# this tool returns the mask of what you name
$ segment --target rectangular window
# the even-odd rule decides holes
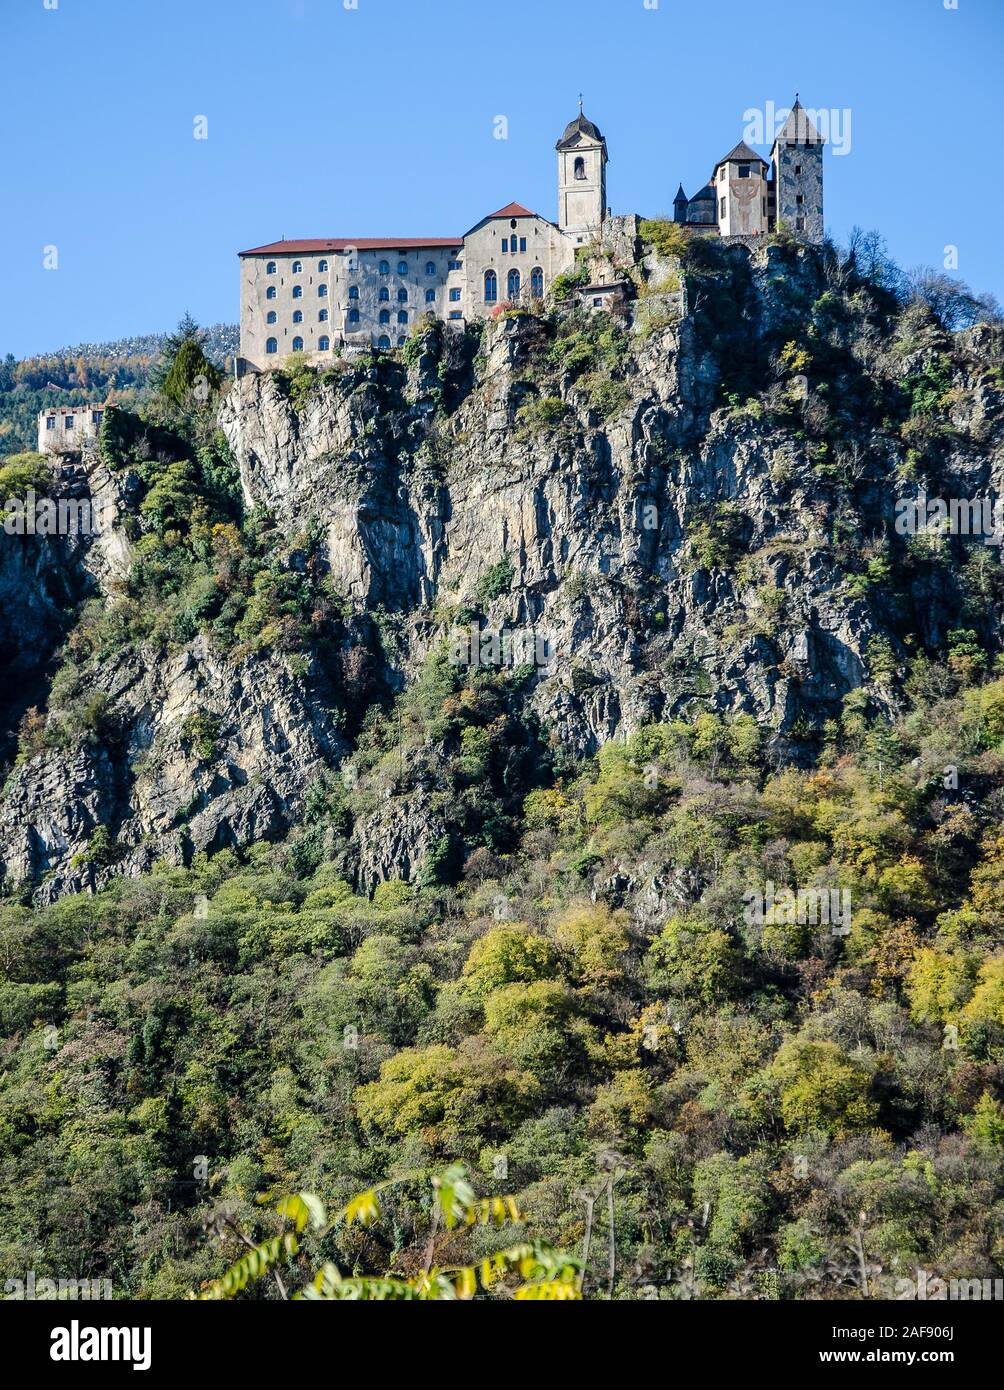
[[[797,217],[795,222],[796,230],[804,230],[805,221],[804,217]]]
[[[54,430],[56,423],[55,417],[48,417],[46,424],[48,430]]]
[[[804,204],[804,196],[799,193],[796,197],[796,203],[799,207]]]
[[[455,311],[450,311],[449,315],[449,319],[454,320],[460,320],[463,316],[462,311],[457,310]]]
[[[502,243],[502,252],[508,254],[508,238],[503,238]]]
[[[719,178],[720,182],[725,180],[726,174],[726,169],[723,165],[720,171]]]
[[[720,200],[720,218],[724,218],[726,214],[726,200],[723,196]]]
[[[451,288],[449,292],[449,298],[451,302],[460,302],[462,292],[460,288]]]
[[[794,165],[794,174],[797,176],[801,174],[802,170],[802,166],[798,164]]]
[[[525,237],[520,237],[520,252],[525,254],[527,247],[527,241]]]
[[[741,165],[739,168],[739,176],[741,179],[750,177],[750,167],[747,165]]]
[[[92,414],[92,423],[96,426],[100,425],[102,418],[102,411],[94,411]]]
[[[453,260],[448,263],[448,271],[456,271],[462,269],[463,262],[459,260]]]
[[[71,414],[64,418],[64,428],[68,431],[73,429],[74,425],[74,418]]]

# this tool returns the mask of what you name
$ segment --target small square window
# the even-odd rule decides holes
[[[451,288],[449,292],[449,298],[451,302],[460,302],[462,292],[460,288]]]
[[[602,297],[595,297],[592,302],[594,307],[602,307]]]
[[[802,167],[799,163],[794,166],[794,173],[796,176],[800,175],[802,171]]]
[[[454,320],[460,320],[463,316],[462,311],[457,310],[449,312],[449,319]]]

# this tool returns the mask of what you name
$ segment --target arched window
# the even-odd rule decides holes
[[[275,274],[277,270],[276,261],[268,261],[266,268],[266,272],[269,276]]]
[[[277,296],[277,291],[275,286],[269,286],[266,292],[266,298],[269,300],[275,300]]]
[[[398,324],[408,324],[408,312],[405,310],[398,312],[397,319]]]
[[[397,301],[405,303],[408,301],[408,290],[405,288],[400,288],[397,293]]]
[[[531,292],[533,297],[542,299],[544,291],[544,274],[541,267],[534,267],[531,273]]]
[[[292,349],[294,352],[303,351],[303,341],[302,337],[297,336],[292,339]]]
[[[488,269],[484,275],[484,298],[486,303],[492,304],[497,302],[497,279],[495,271]]]
[[[574,178],[577,180],[585,180],[586,176],[585,163],[584,158],[580,156],[575,159],[574,166]]]
[[[267,338],[266,347],[266,353],[271,355],[277,353],[278,349],[277,340],[273,337]]]
[[[302,272],[302,263],[298,260],[293,262],[291,269],[291,274],[298,274]]]
[[[397,344],[399,347],[404,346],[407,340],[406,335],[402,335],[404,334],[398,336]]]
[[[348,296],[350,300],[359,300],[359,287],[354,285],[349,288]]]
[[[381,260],[379,264],[379,274],[384,275],[389,274],[390,268],[389,263],[385,260]]]
[[[407,275],[409,270],[408,262],[405,260],[400,260],[397,267],[399,275]]]
[[[318,273],[326,273],[328,270],[328,260],[323,259],[318,262]]]
[[[386,335],[381,335],[378,341],[378,347],[382,349],[388,349],[391,347],[390,338]]]
[[[385,309],[380,311],[379,318],[379,324],[390,324],[390,311]]]
[[[268,311],[266,320],[268,324],[275,324],[277,321],[277,315],[275,311]]]
[[[323,323],[328,321],[329,313],[327,309],[320,309],[318,316],[318,321]]]
[[[389,302],[390,296],[389,289],[385,286],[380,289],[379,294],[379,302]]]
[[[431,261],[426,263],[425,270],[427,275],[436,275],[436,263]]]
[[[521,283],[520,273],[518,269],[514,269],[509,272],[507,282],[507,295],[508,299],[513,300],[518,298],[520,293]]]
[[[303,319],[303,314],[301,310],[297,310],[293,312],[292,320],[294,324],[302,323]]]
[[[360,310],[353,308],[348,315],[348,322],[354,325],[360,323]]]
[[[321,351],[328,351],[330,346],[330,339],[326,336],[322,335],[318,341],[318,349]]]
[[[298,285],[294,285],[292,292],[292,299],[298,299],[302,298],[302,287]]]
[[[425,301],[428,303],[435,303],[436,291],[433,289],[427,289],[425,293]]]
[[[322,283],[318,287],[318,297],[327,297],[328,291],[328,286]]]

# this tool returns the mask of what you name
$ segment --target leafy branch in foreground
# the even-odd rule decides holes
[[[277,1266],[301,1254],[298,1237],[308,1230],[319,1240],[337,1227],[374,1225],[383,1215],[381,1192],[419,1180],[429,1180],[432,1194],[432,1214],[423,1270],[410,1278],[387,1272],[380,1275],[344,1276],[332,1261],[324,1261],[314,1278],[292,1297],[316,1301],[396,1301],[471,1300],[481,1292],[504,1293],[519,1301],[564,1301],[580,1299],[579,1261],[538,1241],[521,1242],[468,1265],[441,1267],[435,1264],[436,1237],[441,1228],[450,1233],[460,1226],[500,1227],[523,1220],[513,1197],[476,1197],[463,1165],[453,1164],[442,1173],[412,1172],[357,1193],[329,1222],[322,1202],[313,1194],[301,1193],[283,1197],[274,1208],[293,1228],[256,1244],[227,1216],[218,1221],[218,1230],[233,1232],[249,1249],[219,1277],[203,1287],[197,1297],[202,1300],[229,1300],[270,1272],[283,1299],[289,1296]]]

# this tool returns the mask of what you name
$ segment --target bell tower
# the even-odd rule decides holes
[[[605,140],[598,128],[583,115],[581,95],[578,116],[567,127],[557,144],[559,189],[558,226],[578,244],[586,244],[598,235],[607,210],[606,199],[606,178],[607,150]]]

